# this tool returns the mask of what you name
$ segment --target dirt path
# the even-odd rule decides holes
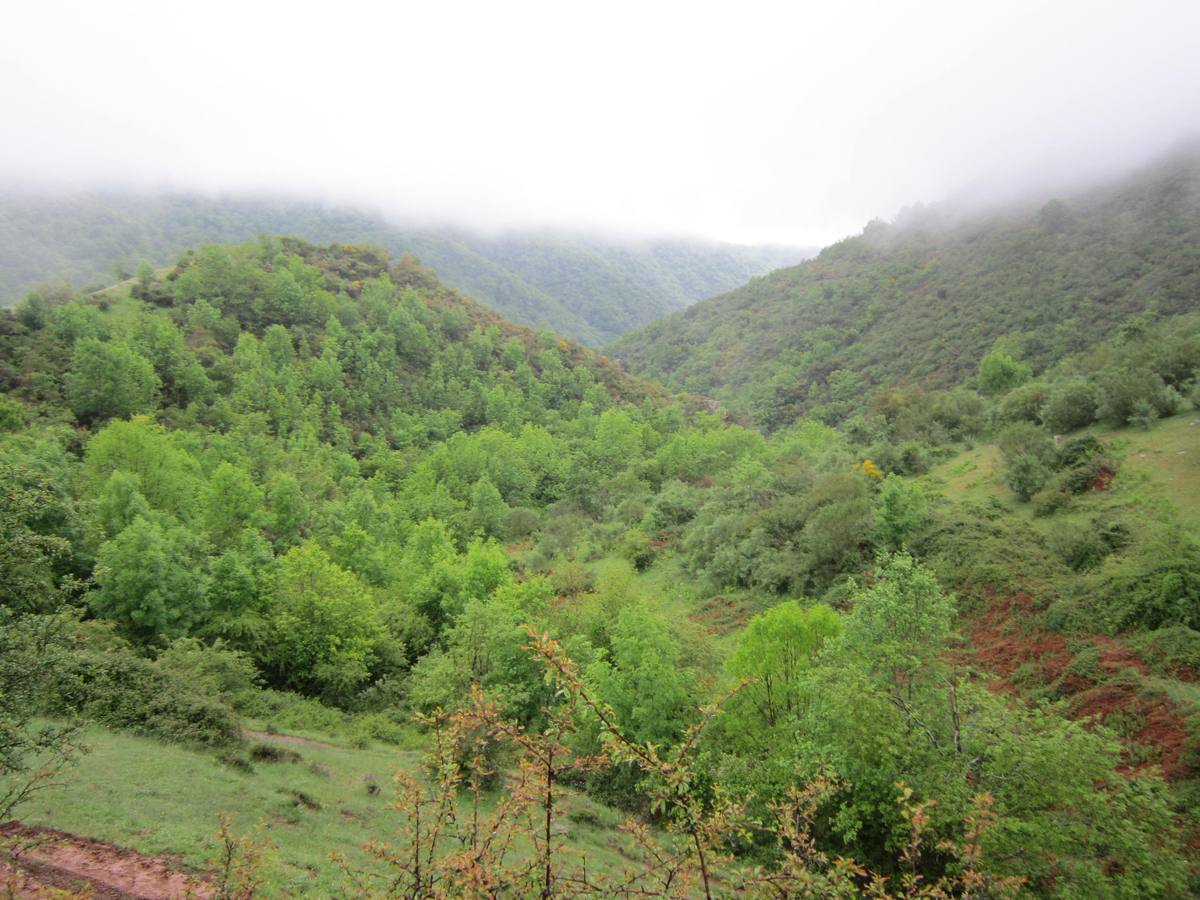
[[[41,898],[61,896],[60,892],[76,893],[98,900],[174,900],[178,898],[208,898],[214,896],[211,888],[202,880],[182,870],[174,860],[162,857],[151,857],[96,840],[52,829],[27,827],[13,821],[0,826],[0,837],[8,844],[20,848],[16,868],[0,861],[0,888],[11,887],[16,897]]]
[[[282,744],[293,746],[305,746],[320,747],[330,749],[341,749],[334,744],[293,735],[244,730],[243,734],[247,738],[264,742]]]

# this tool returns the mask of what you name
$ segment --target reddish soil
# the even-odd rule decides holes
[[[1090,643],[1098,652],[1098,662],[1105,675],[1100,684],[1080,674],[1065,674],[1073,656],[1063,635],[1034,627],[1036,612],[1034,600],[1025,593],[994,599],[986,609],[967,618],[963,623],[968,642],[967,661],[997,676],[992,688],[1016,693],[1021,686],[1013,682],[1013,673],[1030,662],[1036,664],[1039,683],[1053,685],[1070,698],[1072,713],[1076,718],[1107,722],[1116,714],[1131,717],[1138,730],[1125,736],[1130,771],[1153,765],[1159,765],[1169,781],[1194,775],[1186,756],[1189,733],[1179,711],[1171,701],[1139,685],[1140,677],[1150,674],[1145,661],[1115,638],[1100,634],[1080,635],[1076,640]],[[1118,678],[1123,673],[1134,673],[1132,678]]]
[[[706,601],[688,615],[693,622],[705,627],[710,634],[724,634],[746,625],[753,613],[744,604],[722,596],[715,596]]]
[[[1017,669],[1030,662],[1038,664],[1042,679],[1048,682],[1057,679],[1072,657],[1061,634],[1047,632],[1027,632],[1020,627],[1020,622],[1030,622],[1034,615],[1034,599],[1025,593],[1009,597],[997,599],[985,610],[967,620],[965,624],[970,646],[970,658],[983,669],[1000,677],[993,685],[996,689],[1014,689],[1011,679]]]
[[[1107,491],[1115,477],[1116,473],[1105,466],[1104,468],[1099,469],[1092,481],[1092,489],[1099,492]]]
[[[51,829],[33,828],[11,822],[0,826],[0,839],[13,848],[14,863],[0,863],[0,889],[11,888],[14,896],[22,898],[46,898],[67,895],[103,900],[174,900],[178,898],[209,898],[214,895],[211,886],[195,875],[183,871],[177,861],[164,857],[151,857],[88,838]]]

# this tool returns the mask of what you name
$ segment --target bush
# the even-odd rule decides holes
[[[261,679],[250,657],[245,653],[225,648],[220,642],[208,647],[194,638],[184,638],[176,641],[159,653],[154,665],[162,672],[193,685],[197,690],[243,712],[257,711],[261,706]]]
[[[1065,442],[1058,450],[1058,467],[1063,468],[1078,466],[1091,460],[1104,452],[1104,445],[1095,437],[1091,435],[1087,435]]]
[[[1047,517],[1067,507],[1070,502],[1070,495],[1056,486],[1052,486],[1036,492],[1031,498],[1034,514],[1040,517]]]
[[[201,693],[204,689],[177,675],[160,670],[154,664],[127,651],[103,651],[83,650],[71,654],[61,687],[50,705],[56,714],[77,714],[110,727],[129,730],[170,740],[212,746],[227,746],[241,741],[241,731],[237,716],[230,707]]]
[[[1050,393],[1041,412],[1042,423],[1053,433],[1060,434],[1069,432],[1092,424],[1096,419],[1101,400],[1100,390],[1091,382],[1081,379],[1076,379],[1055,386]]]
[[[1094,567],[1110,552],[1110,548],[1092,527],[1081,526],[1069,526],[1055,529],[1048,537],[1048,544],[1053,552],[1067,565],[1075,571],[1081,571]]]
[[[1022,454],[1010,460],[1005,476],[1006,483],[1022,501],[1027,501],[1045,485],[1051,474],[1049,469],[1033,454]]]
[[[571,596],[592,591],[595,586],[595,579],[593,573],[587,566],[580,562],[572,560],[563,562],[555,568],[550,578],[551,585],[556,594]]]
[[[525,507],[515,507],[510,510],[508,514],[506,529],[509,536],[514,539],[519,539],[527,537],[535,533],[539,529],[540,517],[535,510]]]
[[[656,557],[656,551],[649,536],[639,529],[634,528],[627,531],[621,543],[620,552],[621,556],[630,562],[639,571],[643,571],[651,565]]]
[[[1040,422],[1040,413],[1048,398],[1048,388],[1044,383],[1032,382],[1016,388],[1007,394],[999,405],[997,415],[1003,421],[1010,422],[1025,421],[1035,423]]]
[[[1172,415],[1178,408],[1178,394],[1166,386],[1160,376],[1146,369],[1109,368],[1102,372],[1100,380],[1103,399],[1098,415],[1114,426],[1122,426],[1130,423],[1133,418],[1149,415],[1148,408],[1161,416]]]

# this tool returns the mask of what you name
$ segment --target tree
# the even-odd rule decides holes
[[[292,549],[278,560],[276,569],[266,577],[265,594],[268,599],[269,638],[262,657],[279,685],[317,694],[331,702],[344,704],[369,677],[386,637],[369,590],[357,577],[339,567],[311,540]]]
[[[473,534],[480,534],[485,537],[504,538],[508,519],[509,507],[496,487],[487,475],[482,475],[471,490],[468,514],[468,531]]]
[[[246,471],[227,462],[222,462],[201,490],[202,521],[209,538],[216,547],[223,549],[231,547],[238,541],[243,529],[260,527],[265,521],[263,506],[263,492],[253,481]]]
[[[681,666],[681,647],[664,619],[642,606],[626,606],[619,613],[611,633],[611,650],[607,658],[596,661],[586,669],[587,681],[594,686],[598,696],[615,710],[626,733],[635,740],[653,742],[660,745],[671,742],[682,733],[692,706],[695,682]]]
[[[752,618],[738,637],[736,648],[725,666],[733,677],[750,681],[735,698],[735,710],[752,709],[759,722],[747,723],[740,717],[746,737],[770,740],[764,730],[773,728],[797,712],[802,694],[801,675],[828,641],[842,632],[841,618],[829,607],[821,603],[806,609],[798,602],[793,600],[781,603],[766,612]]]
[[[194,507],[199,484],[199,465],[175,435],[146,416],[135,416],[130,421],[111,421],[89,442],[85,450],[84,469],[85,478],[92,490],[106,483],[114,472],[121,470],[137,477],[137,488],[154,509],[168,512],[181,519],[188,520]]]
[[[38,526],[54,512],[58,503],[48,482],[26,469],[0,463],[0,607],[22,611],[50,611],[59,607],[66,598],[66,588],[56,570],[58,562],[70,554],[70,542],[58,535],[44,533]]]
[[[1025,382],[1031,377],[1032,371],[1029,365],[1015,359],[1004,350],[994,349],[982,358],[978,372],[978,378],[981,389],[986,393],[993,394],[1003,393]]]
[[[1005,473],[1005,482],[1021,501],[1026,502],[1045,486],[1052,472],[1034,453],[1023,453],[1009,460]]]
[[[86,748],[79,742],[79,724],[47,720],[42,714],[62,677],[67,646],[65,635],[70,620],[64,614],[16,616],[10,609],[0,606],[0,822],[12,819],[15,809],[37,792],[54,784],[58,775]]]
[[[150,362],[123,343],[103,342],[95,338],[84,338],[76,343],[70,370],[65,379],[67,397],[70,407],[80,421],[87,424],[115,417],[123,418],[136,413],[150,413],[157,407],[161,383]]]
[[[885,548],[893,551],[903,549],[908,539],[925,523],[928,513],[924,493],[919,485],[905,480],[894,474],[889,474],[881,483],[875,515],[876,532]]]
[[[1055,434],[1063,434],[1086,426],[1095,421],[1101,398],[1099,389],[1089,381],[1082,379],[1073,379],[1053,386],[1040,413],[1046,427]]]
[[[187,635],[204,620],[207,614],[206,578],[202,568],[203,548],[194,535],[181,526],[164,526],[139,515],[130,525],[99,548],[95,573],[97,588],[89,596],[89,602],[98,615],[116,622],[132,638],[144,642]]]

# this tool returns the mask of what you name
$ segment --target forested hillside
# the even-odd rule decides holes
[[[449,227],[395,225],[380,217],[352,210],[296,201],[131,194],[44,195],[12,192],[0,196],[0,304],[15,304],[33,284],[67,281],[77,289],[110,285],[119,271],[132,274],[143,261],[158,267],[173,262],[181,251],[208,242],[250,241],[262,234],[287,234],[318,242],[371,242],[394,254],[410,253],[435,270],[448,283],[517,322],[546,327],[595,346],[698,300],[729,290],[753,276],[799,261],[815,252],[796,248],[743,246],[685,239],[612,239],[580,233],[510,232],[492,236]]]
[[[0,316],[0,814],[0,878],[28,862],[5,842],[58,829],[182,861],[208,892],[230,896],[564,896],[1192,897],[1200,886],[1193,853],[1200,766],[1200,482],[1194,437],[1200,389],[1200,319],[1193,315],[1125,316],[1113,331],[1035,374],[1014,348],[991,350],[944,390],[889,385],[853,398],[837,428],[808,417],[762,433],[635,378],[585,347],[509,322],[441,284],[430,270],[369,248],[265,237],[249,244],[204,246],[105,291],[62,298],[34,293]]]
[[[1035,373],[1115,332],[1128,315],[1145,312],[1168,315],[1196,310],[1200,300],[1200,145],[1192,144],[1137,174],[1087,191],[1006,210],[965,214],[941,206],[909,211],[890,224],[874,221],[859,235],[828,247],[815,259],[755,280],[742,288],[692,307],[614,342],[607,350],[633,371],[680,389],[715,397],[756,423],[774,429],[808,415],[838,422],[878,390],[902,387],[947,388],[967,378],[995,344],[1031,365]]]

